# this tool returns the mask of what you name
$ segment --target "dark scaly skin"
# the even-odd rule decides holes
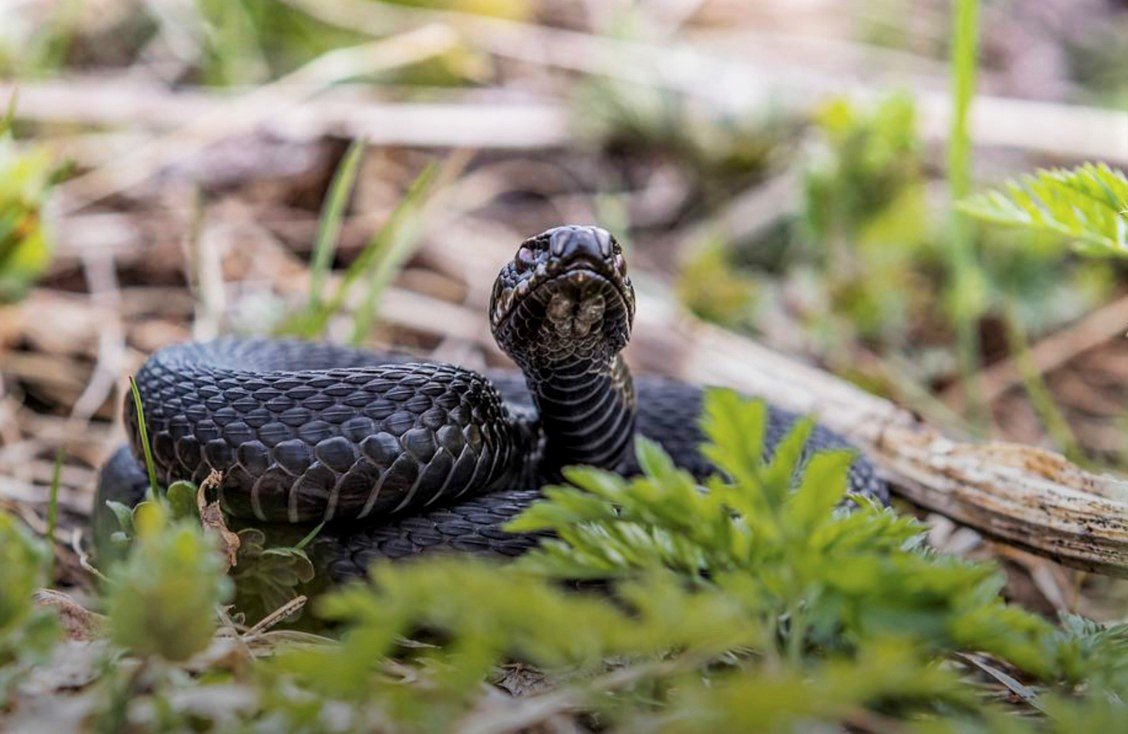
[[[496,341],[521,369],[538,414],[545,447],[537,471],[543,479],[556,479],[563,467],[577,463],[615,469],[627,459],[634,430],[637,403],[631,376],[619,354],[629,339],[634,313],[634,293],[618,243],[606,232],[596,228],[560,227],[527,240],[497,278],[491,305],[491,323]]]
[[[682,468],[703,479],[712,469],[698,451],[701,388],[649,375],[632,379],[618,353],[629,338],[634,296],[617,243],[601,229],[568,227],[552,230],[526,241],[498,278],[489,312],[496,339],[524,371],[481,374],[448,365],[407,361],[403,356],[301,342],[229,339],[158,350],[137,376],[161,482],[187,477],[200,482],[213,468],[224,474],[219,498],[230,515],[254,522],[329,523],[309,548],[317,564],[334,582],[363,575],[371,561],[442,550],[517,555],[536,545],[538,536],[507,534],[501,526],[538,498],[540,485],[558,478],[562,466],[586,463],[628,474],[638,472],[629,448],[636,433],[658,441]],[[140,463],[124,447],[109,460],[100,475],[95,522],[105,528],[110,516],[101,508],[108,498],[132,505],[142,498],[148,481]],[[851,490],[887,501],[887,489],[864,458],[858,457],[851,468]],[[764,449],[769,456],[797,416],[770,406]],[[807,442],[806,453],[825,448],[851,448],[844,438],[818,425]],[[134,452],[139,453],[132,401],[125,401]]]
[[[448,365],[416,362],[386,363],[381,355],[340,347],[291,341],[222,339],[202,344],[190,343],[159,350],[136,375],[159,478],[165,484],[181,477],[200,482],[213,470],[224,475],[218,493],[222,507],[232,517],[269,522],[308,523],[373,519],[510,486],[530,477],[534,438],[532,420],[511,415],[493,385],[478,373]],[[136,414],[131,400],[126,402],[126,416],[135,454],[140,455]]]

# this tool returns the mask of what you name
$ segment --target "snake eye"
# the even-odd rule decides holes
[[[535,254],[533,252],[528,246],[521,246],[517,252],[515,261],[519,269],[526,269],[532,267],[536,260]]]

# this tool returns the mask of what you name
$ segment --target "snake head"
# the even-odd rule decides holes
[[[580,360],[609,360],[623,348],[629,339],[635,308],[635,296],[620,246],[606,230],[587,226],[564,226],[548,230],[523,242],[513,259],[503,267],[495,282],[490,309],[491,328],[500,347],[522,366],[542,366]]]

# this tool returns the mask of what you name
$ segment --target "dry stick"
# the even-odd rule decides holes
[[[189,290],[194,295],[195,305],[192,327],[193,338],[200,340],[213,339],[221,333],[223,317],[227,310],[222,262],[222,248],[216,236],[216,225],[208,220],[200,190],[197,186],[177,191],[178,196],[183,196],[187,202],[184,231],[181,241]]]
[[[541,149],[569,143],[567,110],[562,104],[551,102],[496,102],[464,101],[465,93],[452,94],[449,101],[388,103],[373,101],[345,88],[331,88],[316,95],[316,104],[298,102],[259,121],[258,127],[284,140],[303,143],[327,135],[367,139],[371,145],[405,145],[431,147],[478,147],[508,149]],[[169,130],[178,127],[184,120],[211,116],[231,105],[229,94],[199,90],[176,91],[124,81],[74,77],[63,81],[20,84],[19,119],[39,122]],[[0,83],[0,100],[8,98],[17,86]],[[99,148],[99,161],[112,158]],[[192,146],[188,153],[195,153],[200,146]]]
[[[112,258],[103,253],[86,250],[80,254],[87,283],[90,304],[114,316],[100,324],[96,359],[93,371],[82,392],[72,405],[67,434],[72,435],[83,435],[90,419],[115,391],[126,359],[125,327],[121,317],[120,300],[120,291]]]
[[[443,147],[484,147],[502,149],[535,149],[569,144],[568,113],[565,104],[549,102],[496,102],[458,101],[415,103],[382,103],[361,99],[345,90],[327,90],[318,95],[315,106],[298,97],[279,107],[264,110],[264,119],[226,130],[222,134],[245,132],[256,124],[285,139],[306,140],[322,135],[367,138],[372,145],[405,145]],[[221,93],[198,91],[171,91],[151,86],[78,78],[66,81],[20,84],[20,120],[143,127],[169,129],[187,119],[224,117],[233,100]],[[1128,113],[1018,100],[980,97],[975,103],[972,136],[977,145],[1018,148],[1081,159],[1092,158],[1128,166],[1128,133]],[[184,130],[177,135],[181,148],[171,147],[169,163],[187,158],[221,137],[213,130]],[[920,94],[917,100],[931,112],[921,115],[922,136],[939,142],[948,110],[943,102]],[[0,99],[9,98],[16,85],[0,83]],[[151,151],[151,145],[142,145],[137,151]],[[809,101],[818,97],[813,90],[806,96]],[[1054,136],[1056,130],[1072,131]],[[859,91],[862,98],[873,94]]]
[[[212,142],[252,129],[262,120],[296,105],[330,85],[358,75],[415,63],[450,50],[456,43],[456,35],[446,26],[428,25],[394,37],[359,46],[330,51],[278,80],[216,106],[207,113],[170,133],[155,139],[126,156],[72,180],[59,187],[64,213],[72,212],[98,200],[141,183],[164,167],[190,156]]]

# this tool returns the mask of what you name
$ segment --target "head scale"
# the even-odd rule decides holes
[[[565,226],[548,230],[523,242],[513,260],[504,266],[495,282],[490,309],[491,328],[499,345],[523,367],[540,367],[583,360],[608,361],[624,347],[629,338],[635,307],[635,298],[620,246],[608,232],[597,227]]]

